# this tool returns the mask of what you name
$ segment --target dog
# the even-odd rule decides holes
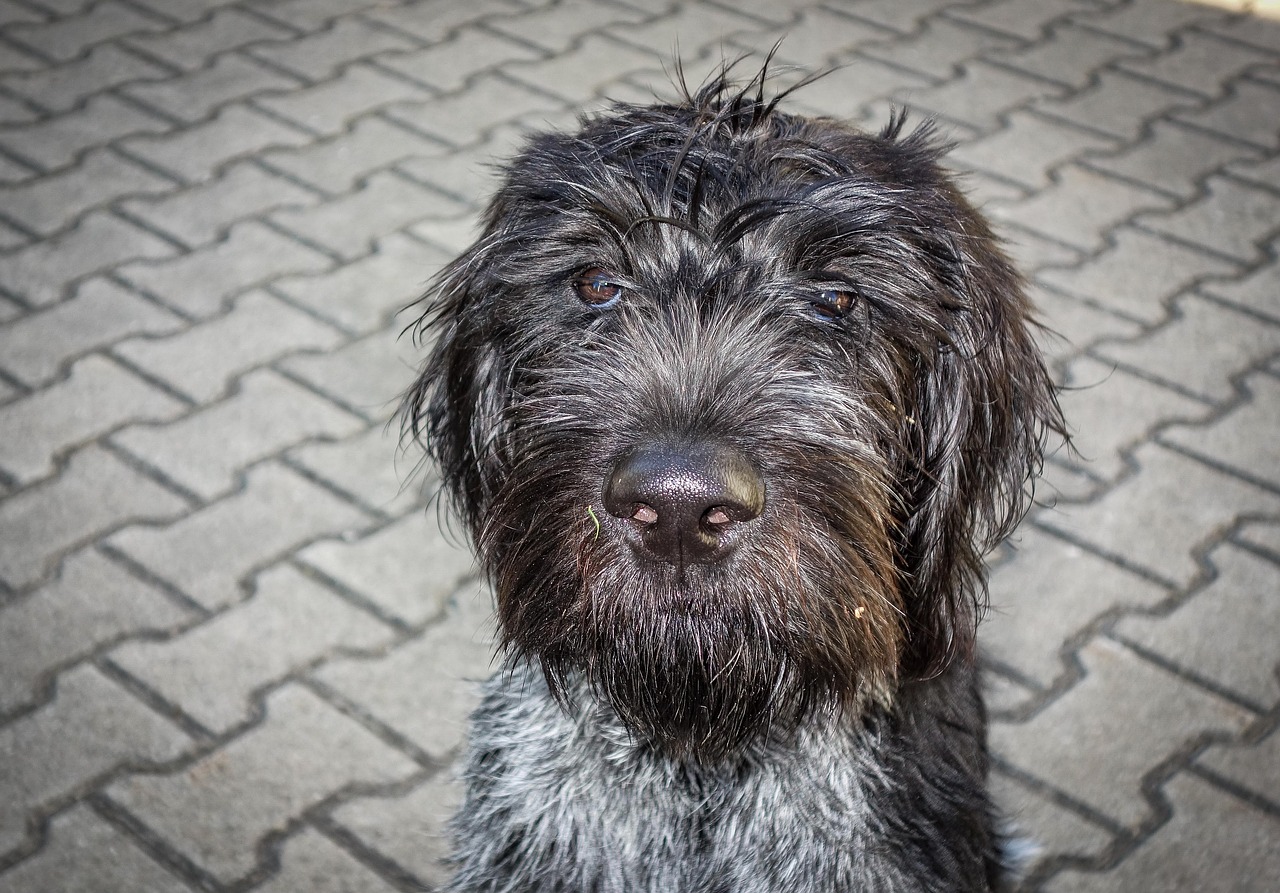
[[[423,441],[495,591],[503,659],[473,716],[464,764],[465,798],[452,823],[454,891],[721,893],[1000,890],[1007,882],[1001,833],[986,786],[985,716],[975,664],[975,627],[985,601],[984,554],[1008,534],[1027,510],[1049,431],[1063,432],[1055,392],[1033,338],[1037,328],[1021,280],[984,220],[938,164],[944,148],[929,123],[908,133],[898,112],[879,135],[783,111],[763,72],[738,85],[725,69],[700,88],[651,106],[620,105],[582,120],[577,132],[536,134],[507,167],[476,242],[436,278],[415,333],[433,346],[403,406],[406,436]]]

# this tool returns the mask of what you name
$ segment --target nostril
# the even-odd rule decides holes
[[[710,526],[714,528],[722,528],[727,526],[732,523],[732,519],[724,507],[712,507],[704,516],[704,521]]]
[[[631,515],[631,519],[644,526],[649,526],[655,524],[659,519],[658,512],[652,507],[643,503],[639,503],[635,505]]]

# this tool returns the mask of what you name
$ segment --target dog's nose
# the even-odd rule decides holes
[[[677,565],[718,562],[734,549],[742,525],[759,517],[765,506],[765,485],[759,473],[740,452],[718,443],[683,446],[652,444],[632,450],[617,463],[605,488],[604,506],[615,517],[630,521],[645,550],[656,558]]]

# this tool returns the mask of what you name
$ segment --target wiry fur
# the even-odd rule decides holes
[[[1046,428],[1061,428],[1053,392],[1033,342],[1022,284],[984,223],[936,164],[941,150],[926,126],[904,137],[899,117],[878,136],[781,112],[763,96],[762,77],[740,92],[721,79],[675,105],[620,106],[569,134],[538,135],[510,165],[478,241],[440,275],[421,325],[436,338],[425,370],[404,404],[408,429],[427,444],[495,587],[507,666],[491,681],[471,731],[466,801],[456,821],[457,891],[678,891],[987,890],[998,885],[997,847],[985,790],[984,720],[971,662],[984,587],[981,558],[1023,515]],[[643,555],[601,501],[612,468],[635,444],[653,442],[726,445],[758,469],[768,501],[722,561],[661,563]],[[578,299],[574,279],[594,267],[625,287],[618,302],[598,308]],[[856,295],[851,311],[834,321],[814,312],[815,297],[834,288]]]

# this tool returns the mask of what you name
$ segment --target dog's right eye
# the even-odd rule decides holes
[[[583,302],[594,307],[606,307],[617,301],[622,295],[624,290],[623,286],[616,282],[602,269],[593,267],[580,274],[574,284],[576,292]]]

